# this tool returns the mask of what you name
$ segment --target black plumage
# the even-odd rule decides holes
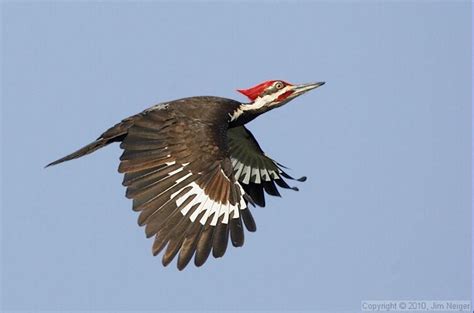
[[[155,237],[152,250],[154,256],[164,251],[162,261],[165,267],[178,255],[177,265],[180,270],[184,269],[193,257],[196,266],[203,265],[211,253],[216,258],[222,257],[227,250],[229,239],[235,248],[244,245],[244,226],[250,232],[256,231],[256,225],[248,205],[265,206],[265,193],[274,196],[281,196],[276,186],[298,190],[288,185],[284,179],[294,179],[282,170],[282,166],[266,156],[253,135],[243,124],[253,119],[258,115],[273,108],[271,104],[281,105],[289,99],[280,99],[280,94],[289,97],[290,93],[280,88],[300,87],[278,81],[255,86],[262,89],[262,95],[269,96],[273,91],[274,97],[266,106],[261,105],[243,104],[233,100],[216,97],[195,97],[181,99],[157,105],[124,120],[104,132],[98,139],[75,152],[49,164],[53,165],[83,156],[114,142],[120,142],[120,147],[124,150],[120,158],[119,172],[124,174],[123,184],[126,188],[126,197],[133,200],[133,210],[139,212],[138,224],[145,227],[146,237]],[[249,97],[253,100],[254,91],[248,91]]]

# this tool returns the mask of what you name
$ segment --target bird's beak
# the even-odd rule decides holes
[[[294,91],[293,96],[295,97],[300,95],[306,93],[306,92],[319,87],[325,84],[325,82],[319,82],[315,83],[311,83],[305,84],[295,85],[293,89]]]

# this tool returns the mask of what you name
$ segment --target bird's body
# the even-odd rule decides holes
[[[156,105],[138,114],[125,119],[106,131],[95,141],[75,152],[48,165],[53,165],[85,155],[114,142],[120,142],[120,146],[124,151],[120,159],[119,172],[124,173],[123,185],[127,187],[126,196],[133,199],[133,209],[140,212],[138,224],[145,227],[147,237],[155,236],[153,247],[154,256],[166,247],[162,264],[167,265],[179,253],[178,268],[183,270],[194,254],[196,266],[203,265],[211,252],[215,258],[224,255],[229,237],[234,246],[242,246],[244,241],[243,225],[250,231],[256,231],[256,226],[248,207],[249,203],[265,206],[264,192],[279,197],[277,187],[290,188],[283,178],[291,179],[278,164],[264,154],[254,137],[243,125],[264,112],[290,101],[288,93],[291,89],[304,91],[319,87],[324,83],[296,86],[280,81],[270,81],[242,91],[253,103],[247,104],[224,98],[203,96],[180,99]],[[273,94],[269,92],[269,88],[275,88]]]

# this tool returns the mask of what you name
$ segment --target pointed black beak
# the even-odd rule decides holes
[[[295,96],[298,96],[309,91],[313,89],[315,89],[325,84],[325,82],[315,82],[317,83],[312,83],[297,85],[294,86],[294,92]]]

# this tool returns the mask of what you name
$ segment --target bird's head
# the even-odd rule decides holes
[[[235,114],[232,120],[236,119],[245,112],[250,115],[258,115],[262,113],[285,104],[295,98],[311,90],[319,87],[325,84],[325,82],[310,83],[295,85],[282,80],[269,80],[247,89],[242,89],[236,90],[246,96],[251,102],[247,104],[243,104]]]
[[[243,94],[252,102],[251,105],[257,103],[262,106],[280,106],[310,90],[317,88],[325,84],[325,82],[321,82],[305,84],[295,85],[282,80],[269,80],[247,89],[239,89],[237,91]]]

